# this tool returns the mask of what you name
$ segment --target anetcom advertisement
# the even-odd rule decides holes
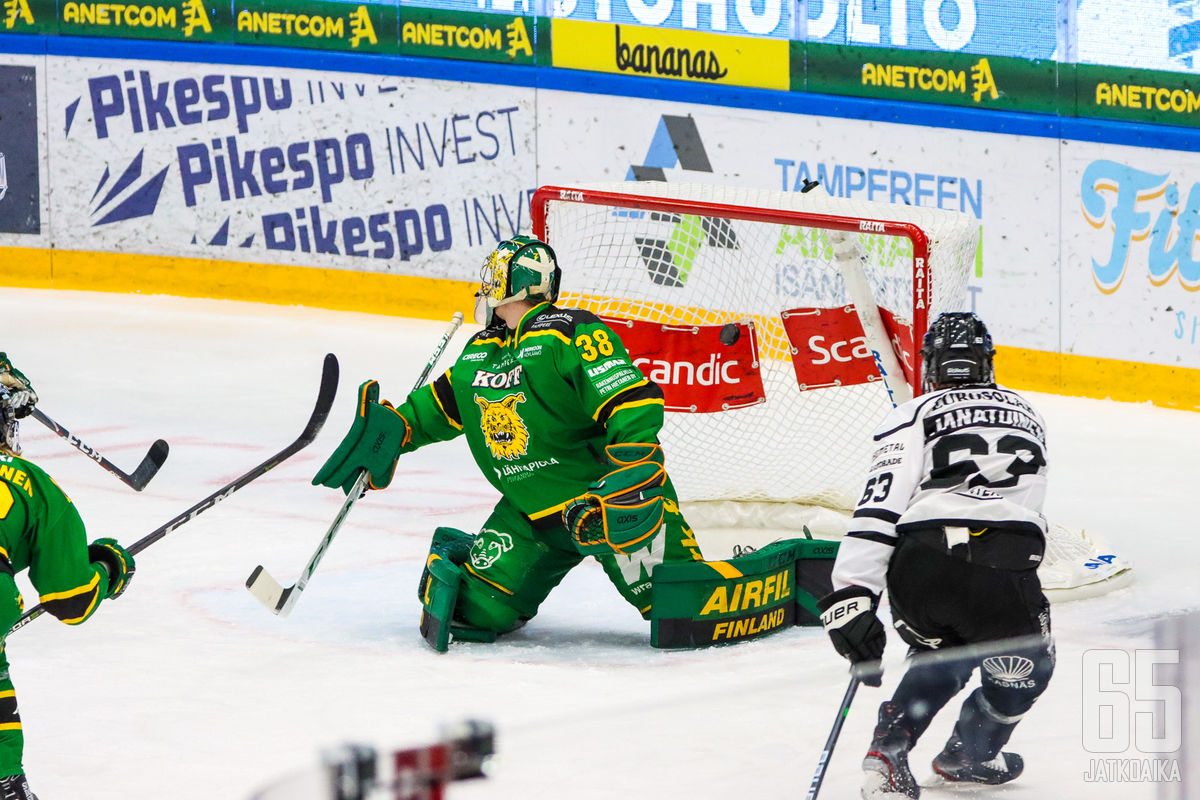
[[[982,261],[972,266],[968,303],[995,324],[997,336],[1010,345],[1056,351],[1059,304],[1057,262],[1040,254],[1058,252],[1057,141],[1050,140],[766,112],[734,110],[648,100],[588,96],[546,91],[539,93],[539,180],[547,184],[577,181],[646,180],[735,184],[782,191],[801,191],[809,180],[819,181],[818,191],[842,198],[947,209],[972,215],[983,225]],[[841,298],[821,296],[821,287],[802,285],[780,264],[777,285],[781,300],[796,305],[836,306]],[[609,119],[623,120],[619,127],[603,124]]]
[[[290,264],[463,279],[475,279],[481,255],[497,240],[528,226],[529,191],[534,187],[533,92],[518,88],[442,83],[390,77],[251,67],[49,58],[48,119],[53,164],[55,236],[58,247]]]

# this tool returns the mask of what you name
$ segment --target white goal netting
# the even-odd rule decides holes
[[[966,308],[968,271],[974,267],[980,227],[976,219],[955,212],[831,198],[821,189],[805,194],[720,186],[642,182],[542,188],[534,197],[534,232],[553,245],[563,272],[560,304],[585,308],[609,320],[625,339],[624,321],[658,324],[663,334],[734,323],[751,332],[758,358],[752,366],[762,390],[751,400],[700,413],[669,411],[662,433],[669,470],[690,523],[696,527],[709,559],[722,540],[755,544],[749,530],[798,532],[805,525],[817,536],[840,536],[859,495],[875,429],[893,404],[888,391],[910,391],[910,382],[919,387],[917,348],[927,325],[940,312]],[[1090,541],[1057,527],[1049,552],[1043,575],[1046,586],[1092,583],[1097,570],[1074,565],[1097,554]],[[638,364],[670,392],[685,393],[704,380],[701,370],[681,371],[665,358]],[[811,316],[864,318],[850,334],[794,327]],[[870,350],[893,352],[886,339],[900,344],[888,383],[880,380]],[[877,305],[885,326],[875,329],[879,316],[865,317],[861,309]],[[872,374],[853,379],[854,365],[865,361]],[[708,356],[719,367],[721,352]],[[738,532],[716,537],[714,530]]]

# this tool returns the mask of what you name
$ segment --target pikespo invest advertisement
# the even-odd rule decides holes
[[[50,58],[47,73],[52,174],[56,248],[301,265],[472,280],[484,251],[529,224],[529,196],[535,176],[533,90],[400,78],[260,67]]]

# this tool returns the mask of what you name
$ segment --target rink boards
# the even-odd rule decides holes
[[[1192,255],[1200,206],[1200,155],[1182,129],[1074,121],[1048,115],[988,113],[843,98],[676,84],[668,90],[651,81],[532,68],[327,54],[317,72],[312,53],[122,42],[123,58],[109,58],[88,40],[21,38],[12,41],[32,52],[0,56],[7,191],[0,203],[0,237],[7,285],[246,299],[433,318],[468,309],[480,262],[496,240],[529,227],[529,194],[540,184],[626,179],[642,169],[658,170],[669,181],[722,182],[790,191],[815,178],[834,196],[953,209],[978,217],[984,236],[970,279],[970,307],[984,315],[1001,343],[1004,382],[1033,389],[1199,408],[1200,261]]]

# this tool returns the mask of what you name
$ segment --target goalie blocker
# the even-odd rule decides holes
[[[662,563],[653,572],[651,623],[651,645],[658,648],[694,648],[739,641],[764,635],[792,625],[820,625],[816,600],[832,590],[831,573],[839,542],[814,539],[791,539],[777,542],[752,553],[724,561]]]

